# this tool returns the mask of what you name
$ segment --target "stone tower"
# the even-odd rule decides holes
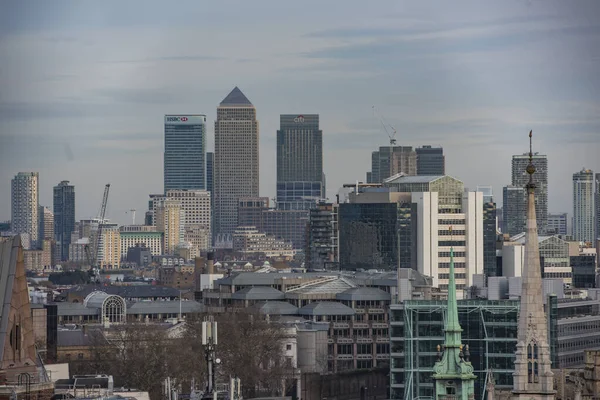
[[[468,346],[463,348],[461,335],[462,329],[459,324],[454,271],[454,260],[453,248],[451,248],[450,257],[448,295],[448,307],[445,331],[445,342],[442,347],[438,346],[438,360],[435,364],[433,378],[435,382],[435,400],[474,400],[474,381],[476,377],[473,372],[473,368],[469,360],[469,351]]]
[[[533,153],[531,149],[532,132],[530,132],[530,162],[526,170],[529,175],[529,182],[526,187],[528,192],[525,256],[525,263],[522,274],[522,286],[518,327],[518,331],[513,390],[513,399],[534,400],[555,400],[555,392],[553,388],[553,374],[551,370],[551,363],[547,329],[547,319],[544,310],[544,301],[541,274],[535,204],[535,190],[536,186],[533,182],[533,175],[536,170],[533,164]]]

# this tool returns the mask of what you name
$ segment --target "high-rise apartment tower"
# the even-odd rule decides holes
[[[30,242],[30,247],[34,248],[38,246],[39,232],[39,221],[38,217],[39,207],[39,173],[35,172],[20,172],[11,180],[11,230],[18,234],[27,234]]]
[[[573,236],[576,241],[587,242],[594,242],[595,237],[594,226],[594,176],[593,171],[584,169],[581,171],[573,174]]]
[[[69,256],[69,246],[71,242],[71,235],[75,227],[75,189],[73,185],[69,185],[69,181],[61,181],[61,182],[53,188],[53,200],[54,222],[55,226],[54,230],[57,246],[58,255],[61,261],[67,261]]]

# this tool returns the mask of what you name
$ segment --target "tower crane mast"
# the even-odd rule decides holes
[[[388,135],[390,143],[390,146],[394,146],[396,145],[396,141],[395,137],[397,133],[396,129],[391,125],[387,123],[383,116],[379,115],[376,110],[375,106],[372,106],[373,114],[375,118],[379,121],[386,134]]]
[[[110,184],[106,184],[105,187],[102,201],[98,218],[98,227],[96,235],[93,237],[93,241],[91,243],[91,250],[89,244],[85,248],[86,257],[92,271],[97,267],[97,262],[99,257],[100,249],[100,243],[102,232],[102,227],[104,222],[110,186]]]

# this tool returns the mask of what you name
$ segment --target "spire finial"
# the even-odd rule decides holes
[[[536,171],[535,167],[533,163],[533,159],[532,140],[532,130],[530,130],[529,136],[530,142],[529,163],[527,167],[526,166],[526,171],[529,175],[529,183],[527,184],[527,188],[532,190],[536,187],[533,181],[533,175]]]

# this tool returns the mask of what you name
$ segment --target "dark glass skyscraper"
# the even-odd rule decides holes
[[[445,157],[443,153],[443,148],[439,147],[433,147],[428,145],[415,149],[417,156],[417,175],[421,175],[440,176],[445,175]]]
[[[53,196],[54,228],[54,232],[60,259],[62,261],[67,261],[69,254],[69,246],[71,242],[71,234],[74,230],[75,226],[75,189],[73,185],[69,185],[69,181],[61,181],[58,185],[54,187]]]
[[[360,268],[367,269],[397,269],[399,259],[399,249],[403,252],[401,267],[411,268],[411,253],[410,236],[412,231],[411,214],[411,205],[396,203],[341,203],[339,207],[338,217],[339,233],[339,260],[341,269],[355,270]]]
[[[317,200],[325,197],[323,166],[322,130],[319,129],[319,115],[315,114],[300,115],[296,114],[285,114],[280,116],[280,128],[277,132],[277,207],[281,209],[307,209],[315,205]]]
[[[212,193],[214,189],[214,153],[212,152],[207,152],[206,155],[206,190]]]
[[[206,178],[205,174],[206,164],[205,156],[206,152],[205,144],[206,128],[205,129],[206,115],[165,115],[164,126],[164,192],[175,189],[192,190],[204,190],[206,186]]]
[[[522,186],[507,186],[503,188],[503,220],[502,233],[512,236],[519,234],[525,231],[526,225],[526,202],[527,200],[525,188]]]

